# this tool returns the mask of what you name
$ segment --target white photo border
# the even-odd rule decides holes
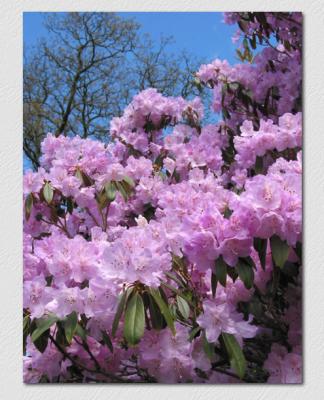
[[[324,213],[320,210],[324,203],[324,133],[322,128],[324,111],[324,48],[323,44],[324,30],[324,9],[322,0],[274,0],[270,2],[254,0],[151,0],[8,0],[1,3],[0,24],[0,108],[1,112],[0,159],[0,188],[1,236],[0,259],[1,270],[0,287],[1,304],[0,319],[0,398],[6,400],[55,400],[59,399],[78,400],[123,399],[128,397],[133,400],[160,399],[212,400],[216,399],[265,400],[271,399],[282,400],[322,399],[324,391],[324,320],[323,315],[324,293],[324,274],[321,263],[324,259],[324,250],[322,234],[324,234]],[[22,75],[23,45],[22,30],[23,12],[35,11],[195,11],[302,11],[304,15],[304,208],[304,303],[303,319],[304,323],[304,383],[300,385],[245,384],[241,385],[155,385],[77,384],[52,384],[24,385],[22,379],[22,182]],[[218,38],[211,37],[217,47]]]

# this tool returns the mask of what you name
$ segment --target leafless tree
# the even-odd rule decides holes
[[[136,20],[127,19],[113,13],[51,13],[46,15],[45,25],[49,33],[48,38],[42,40],[31,50],[25,50],[24,74],[24,138],[23,145],[25,154],[35,168],[39,167],[40,148],[41,142],[48,131],[57,135],[79,135],[84,138],[95,137],[104,140],[109,140],[109,120],[114,116],[120,115],[135,93],[148,87],[154,87],[166,95],[181,95],[187,98],[196,93],[197,89],[192,82],[193,74],[200,62],[185,52],[175,55],[169,51],[172,39],[162,37],[159,43],[154,43],[148,35],[141,35]]]

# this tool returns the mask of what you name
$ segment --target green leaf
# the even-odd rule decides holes
[[[225,211],[224,212],[224,218],[229,219],[233,212],[229,207],[226,207]]]
[[[262,304],[258,299],[254,298],[252,298],[252,300],[248,303],[248,312],[258,318],[261,318],[264,313]]]
[[[190,314],[190,308],[186,300],[181,297],[177,295],[176,297],[178,309],[180,313],[184,318],[186,320],[189,318]]]
[[[180,270],[181,271],[185,268],[185,264],[183,258],[180,257],[173,254],[172,257],[172,262],[173,266],[176,270]]]
[[[179,285],[177,286],[184,287],[185,283],[185,282],[182,281],[181,278],[169,272],[165,272],[165,274],[168,278],[172,280],[176,283]]]
[[[85,173],[82,170],[81,172],[83,180],[84,187],[85,186],[87,187],[92,186],[93,182],[91,178]]]
[[[105,189],[106,195],[109,201],[111,202],[115,200],[116,196],[116,189],[114,185],[110,182],[109,182],[105,184]]]
[[[256,49],[256,36],[257,35],[253,34],[252,38],[249,40],[250,44],[253,49]]]
[[[30,317],[31,316],[27,315],[23,318],[23,330],[24,332],[28,330],[29,328],[30,321]]]
[[[191,342],[201,330],[201,328],[202,327],[198,326],[194,328],[193,328],[190,333],[189,336],[188,340]]]
[[[112,328],[112,336],[115,337],[118,327],[120,319],[124,311],[125,305],[129,295],[131,294],[132,288],[125,290],[122,294],[120,298],[115,316],[113,321]]]
[[[287,276],[291,277],[295,277],[298,275],[299,269],[297,264],[292,262],[286,261],[283,267],[282,268],[282,272]]]
[[[218,283],[216,275],[212,272],[211,277],[211,282],[212,296],[215,297],[216,293],[217,285],[217,281]]]
[[[246,258],[239,258],[238,262],[235,267],[240,278],[243,282],[245,286],[247,289],[251,289],[253,285],[254,278],[254,274],[253,267],[247,260]]]
[[[70,344],[67,339],[65,334],[65,330],[63,325],[63,321],[58,321],[56,327],[56,334],[55,338],[57,342],[61,347],[65,348],[65,347],[70,345]]]
[[[302,260],[302,246],[301,242],[297,242],[296,244],[295,251],[300,260]]]
[[[31,324],[30,316],[28,315],[26,315],[23,320],[23,353],[25,356],[26,352],[26,346],[27,338],[29,334],[30,328],[30,322]]]
[[[135,293],[130,300],[126,307],[125,315],[124,328],[124,336],[127,341],[129,345],[136,345],[140,340],[144,333],[145,324],[145,320],[144,305],[142,298],[138,293]]]
[[[259,156],[256,157],[255,167],[254,170],[255,168],[255,173],[257,174],[261,174],[263,171],[263,157]]]
[[[82,185],[83,183],[83,179],[81,171],[79,168],[77,168],[75,174],[75,175],[80,181]]]
[[[43,188],[43,194],[45,201],[49,204],[51,203],[53,199],[54,191],[50,183],[48,182],[46,182]]]
[[[81,338],[82,340],[86,341],[86,332],[84,328],[83,328],[78,322],[75,330],[75,334]]]
[[[224,287],[226,287],[227,269],[227,265],[223,259],[223,257],[221,256],[215,261],[214,272],[214,273],[218,282]]]
[[[28,222],[29,217],[30,217],[33,205],[33,196],[31,192],[30,194],[28,194],[25,200],[25,217]]]
[[[74,207],[74,203],[72,197],[68,197],[66,201],[66,204],[68,213],[72,214],[73,212]]]
[[[166,327],[166,322],[157,304],[151,295],[148,295],[148,305],[150,314],[150,318],[153,329],[160,330]]]
[[[258,253],[261,265],[262,268],[265,269],[266,259],[267,241],[267,239],[255,238],[254,239],[254,248]]]
[[[230,114],[226,108],[223,108],[222,110],[223,118],[226,119],[230,119]]]
[[[288,244],[284,241],[281,240],[279,236],[275,235],[270,238],[270,244],[272,253],[272,257],[274,262],[277,267],[282,268],[287,260],[288,258],[289,252],[289,248]]]
[[[242,350],[236,339],[233,335],[226,333],[222,333],[222,337],[229,357],[229,359],[231,366],[235,371],[240,378],[241,380],[244,377],[246,369],[246,361]]]
[[[49,314],[48,316],[36,320],[36,324],[37,328],[34,330],[31,336],[32,341],[34,342],[46,331],[54,324],[58,321],[59,321],[59,319],[56,315],[52,314]]]
[[[240,60],[243,62],[245,59],[244,55],[243,55],[239,49],[236,49],[236,52]]]
[[[127,192],[121,183],[122,182],[115,182],[115,185],[117,189],[121,194],[125,202],[128,200],[128,196]]]
[[[50,332],[48,328],[42,335],[35,340],[33,342],[36,348],[42,353],[46,350],[48,343],[49,334]]]
[[[284,40],[284,46],[287,51],[290,51],[291,50],[291,46],[289,41],[288,40]]]
[[[133,179],[128,176],[126,176],[123,178],[123,182],[124,180],[132,189],[135,185],[135,183]]]
[[[109,201],[106,193],[106,192],[104,187],[97,195],[97,200],[100,210],[102,210],[107,206]]]
[[[203,334],[203,349],[205,353],[209,360],[212,360],[215,354],[215,347],[213,343],[209,343],[206,337],[205,331]]]
[[[63,323],[65,334],[66,339],[69,344],[71,343],[74,335],[75,334],[78,322],[78,316],[76,312],[74,310],[73,312],[69,314],[63,322]]]
[[[106,344],[109,349],[111,352],[112,354],[113,352],[113,345],[111,340],[108,334],[106,333],[108,332],[102,331],[102,337],[104,344]]]
[[[133,187],[128,184],[125,180],[120,181],[119,183],[123,188],[127,195],[127,199],[132,193],[133,189]]]
[[[77,168],[75,175],[80,181],[82,185],[84,185],[86,187],[92,186],[93,182],[91,178],[84,172]]]
[[[167,304],[165,302],[162,298],[160,293],[158,289],[152,288],[150,288],[149,291],[151,295],[157,304],[168,326],[174,335],[176,333],[173,319]]]

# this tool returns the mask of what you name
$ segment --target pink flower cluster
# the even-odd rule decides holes
[[[202,66],[196,76],[215,88],[214,111],[220,111],[234,100],[245,103],[235,91],[244,88],[256,102],[265,103],[269,87],[277,86],[281,94],[275,113],[264,114],[258,109],[252,119],[249,113],[250,103],[243,113],[233,113],[229,120],[202,126],[203,110],[200,99],[165,98],[154,89],[147,89],[136,96],[120,118],[114,118],[111,123],[112,142],[108,144],[88,139],[47,136],[42,144],[41,168],[34,172],[27,171],[24,177],[24,381],[29,383],[44,382],[94,382],[227,383],[267,381],[271,383],[301,383],[301,280],[302,204],[301,113],[296,111],[294,100],[300,87],[300,55],[295,47],[290,53],[266,47],[252,64],[242,64],[232,67],[224,60]],[[250,345],[260,343],[260,337],[271,343],[263,350],[264,362],[256,366],[261,378],[254,376],[256,368]],[[264,71],[269,57],[279,67],[275,71]],[[238,12],[225,16],[229,22],[240,20]],[[231,92],[224,95],[223,86],[236,82],[242,86],[227,86]],[[280,24],[280,36],[285,28]]]
[[[257,157],[262,157],[268,152],[275,150],[281,152],[287,149],[295,149],[301,148],[302,144],[301,113],[293,114],[287,113],[280,117],[278,125],[274,124],[272,120],[261,120],[259,130],[255,131],[251,122],[247,120],[241,125],[241,136],[236,136],[234,139],[234,145],[237,153],[235,158],[239,167],[244,168],[249,168],[255,164]]]

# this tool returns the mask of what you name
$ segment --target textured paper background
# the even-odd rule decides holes
[[[0,113],[1,117],[0,174],[1,184],[0,188],[1,234],[0,260],[1,264],[0,287],[0,399],[7,400],[62,400],[137,399],[200,400],[222,399],[259,400],[275,399],[279,400],[324,399],[324,246],[323,242],[324,226],[324,138],[323,125],[324,105],[324,47],[323,43],[324,29],[324,0],[285,1],[231,0],[222,1],[200,0],[64,0],[8,0],[1,3],[0,22]],[[76,385],[23,385],[22,380],[22,319],[21,315],[22,299],[22,192],[21,188],[22,178],[22,11],[65,11],[76,11],[266,11],[304,11],[304,188],[304,225],[305,243],[304,260],[306,272],[304,278],[304,385],[173,385]],[[210,37],[217,49],[217,37]]]

